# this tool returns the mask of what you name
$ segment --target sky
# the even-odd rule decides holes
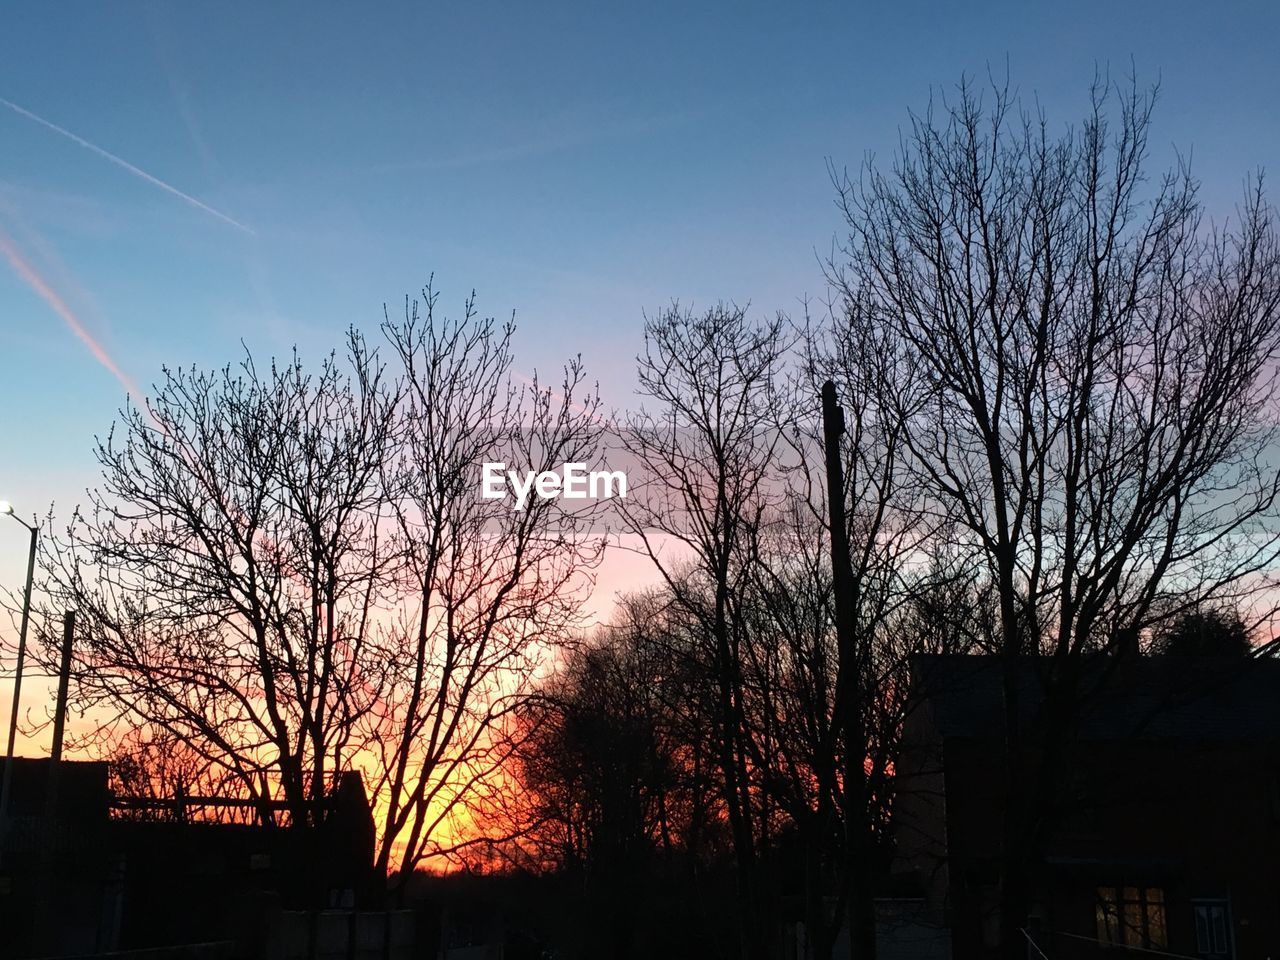
[[[129,389],[145,394],[163,365],[208,367],[300,349],[305,358],[320,358],[352,324],[370,330],[434,275],[442,306],[455,314],[472,288],[485,315],[516,315],[519,367],[551,373],[578,352],[614,407],[630,403],[643,316],[676,300],[697,307],[731,300],[769,315],[825,294],[819,260],[841,228],[827,165],[857,167],[869,155],[888,161],[909,114],[967,75],[1003,74],[1060,129],[1081,117],[1095,70],[1161,84],[1151,144],[1157,163],[1189,155],[1212,215],[1229,216],[1247,173],[1280,167],[1280,74],[1274,63],[1280,4],[1199,2],[927,3],[474,4],[278,2],[56,4],[17,0],[5,5],[0,47],[0,494],[24,512],[67,514],[95,479],[92,439],[109,428]],[[25,570],[25,532],[0,517],[0,586],[18,590]],[[601,590],[621,589],[639,572],[615,567]]]

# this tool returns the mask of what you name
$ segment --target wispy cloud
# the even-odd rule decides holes
[[[144,18],[158,62],[167,82],[178,113],[185,127],[192,144],[211,178],[221,179],[220,165],[204,134],[193,107],[188,88],[181,76],[176,64],[181,59],[173,53],[174,39],[167,23],[166,12],[161,7],[148,5],[144,8]]]
[[[0,105],[55,132],[89,150],[147,182],[180,199],[186,203],[250,235],[255,234],[251,228],[219,210],[182,191],[118,156],[66,129],[4,98],[0,98]]]
[[[608,141],[642,137],[667,130],[690,119],[689,113],[681,112],[644,117],[604,120],[587,120],[576,118],[563,124],[559,130],[553,130],[537,137],[457,154],[387,162],[373,166],[373,172],[384,173],[404,171],[460,168],[504,162],[560,152]]]

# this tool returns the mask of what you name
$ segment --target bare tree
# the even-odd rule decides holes
[[[114,799],[120,807],[116,815],[126,819],[179,819],[184,813],[182,806],[183,798],[190,795],[221,798],[238,794],[234,784],[229,787],[216,774],[213,767],[184,741],[147,728],[135,728],[111,742],[108,762],[109,784]],[[251,820],[258,812],[249,807],[235,808],[219,807],[215,812],[222,819],[228,814],[245,821]],[[208,812],[202,807],[191,810],[196,818]]]
[[[495,735],[505,717],[530,693],[542,653],[572,633],[604,544],[589,511],[566,510],[563,501],[532,496],[523,508],[513,508],[513,500],[481,498],[483,464],[500,463],[519,470],[551,471],[565,463],[594,462],[600,453],[603,427],[598,396],[585,388],[581,361],[570,362],[559,390],[513,379],[512,325],[477,320],[472,299],[460,320],[446,320],[435,315],[436,293],[428,287],[422,301],[407,302],[403,319],[387,320],[383,329],[404,372],[400,417],[406,436],[395,467],[399,479],[391,515],[405,563],[397,572],[397,611],[381,632],[382,655],[388,668],[384,690],[362,724],[385,823],[379,857],[381,866],[399,864],[402,878],[427,856],[446,855],[479,838],[470,835],[466,799],[501,768],[509,752],[507,739]]]
[[[278,792],[296,825],[319,820],[331,773],[348,764],[355,722],[375,704],[383,680],[368,652],[370,616],[383,595],[392,558],[379,533],[388,516],[382,463],[396,442],[395,397],[383,382],[383,370],[358,334],[349,340],[349,373],[331,355],[312,377],[297,359],[261,372],[250,359],[216,373],[168,369],[147,409],[127,408],[122,425],[96,447],[103,482],[89,493],[90,509],[75,513],[64,538],[45,540],[46,593],[55,605],[79,609],[83,631],[73,670],[75,704],[97,722],[90,738],[116,728],[144,727],[189,745],[222,783],[232,783],[245,797],[265,801]],[[57,646],[49,643],[42,656],[56,663]]]
[[[406,878],[425,857],[448,854],[467,841],[468,802],[506,757],[501,740],[490,735],[528,691],[542,652],[570,632],[602,545],[588,511],[570,511],[554,500],[533,497],[523,506],[482,496],[482,468],[487,461],[540,472],[596,458],[602,426],[578,361],[570,363],[558,392],[514,374],[511,325],[479,320],[470,299],[461,320],[435,316],[436,293],[429,286],[422,301],[406,302],[405,317],[384,323],[392,370],[352,331],[345,363],[332,355],[311,375],[298,357],[264,372],[250,359],[218,373],[168,371],[146,410],[126,409],[122,426],[97,447],[104,478],[62,538],[46,542],[46,592],[54,606],[77,608],[85,629],[73,669],[74,705],[95,722],[84,743],[116,756],[119,732],[142,728],[164,742],[185,742],[203,781],[266,809],[283,804],[294,826],[317,825],[339,773],[359,769],[371,791],[380,828],[377,866]],[[41,655],[52,664],[58,650],[50,640]]]
[[[859,930],[872,931],[872,880],[880,869],[898,733],[908,706],[906,676],[921,635],[900,630],[911,595],[927,572],[912,557],[938,534],[938,524],[919,509],[919,491],[901,482],[901,425],[893,408],[875,402],[878,381],[898,374],[885,368],[868,373],[876,342],[844,329],[828,339],[812,328],[802,333],[809,345],[796,376],[785,379],[793,333],[784,322],[753,325],[740,310],[717,309],[700,316],[672,309],[647,326],[647,350],[641,358],[642,392],[658,406],[632,417],[621,444],[640,468],[635,497],[619,507],[664,578],[666,594],[701,635],[701,649],[686,651],[692,671],[705,677],[713,690],[703,724],[716,746],[721,791],[737,858],[740,909],[753,918],[766,916],[768,892],[757,878],[760,859],[775,856],[779,830],[795,833],[805,853],[806,953],[828,957],[853,903]],[[856,638],[846,651],[837,642],[818,383],[837,377],[851,413],[840,447],[846,481],[840,495],[849,506],[844,539],[855,575]],[[762,920],[744,923],[744,955],[767,941]]]
[[[908,691],[912,655],[949,647],[950,636],[909,629],[917,597],[939,584],[945,566],[921,559],[944,535],[938,521],[923,510],[919,490],[904,481],[902,426],[893,409],[878,402],[883,380],[911,378],[914,371],[880,363],[874,333],[848,323],[830,331],[809,323],[803,333],[804,350],[778,425],[789,450],[784,471],[788,496],[753,533],[747,678],[748,738],[754,765],[764,773],[766,790],[781,805],[805,846],[806,955],[828,957],[846,920],[861,955],[874,952],[874,881],[885,866],[888,821],[894,794],[894,763],[901,726],[913,704]],[[845,415],[833,449],[841,467],[842,536],[833,539],[820,386],[830,379]],[[843,596],[833,574],[833,551],[845,553],[849,580]],[[849,612],[849,636],[840,642],[836,607],[844,601]]]
[[[776,427],[783,357],[788,347],[784,318],[756,324],[740,308],[721,305],[697,315],[674,306],[645,323],[645,347],[639,358],[640,391],[647,403],[628,417],[619,439],[641,477],[628,498],[617,502],[627,530],[635,535],[654,564],[672,598],[696,622],[706,647],[715,690],[710,736],[715,745],[723,798],[735,852],[743,956],[758,956],[766,947],[756,866],[761,830],[768,828],[768,814],[758,810],[749,748],[744,736],[743,644],[745,628],[740,606],[745,600],[752,534],[779,495],[780,434]]]
[[[580,875],[585,882],[614,871],[638,872],[658,859],[691,851],[697,840],[696,809],[716,802],[699,795],[714,789],[698,771],[706,765],[690,761],[689,750],[706,749],[689,722],[698,709],[691,686],[703,680],[690,674],[677,611],[665,593],[659,591],[623,596],[612,621],[566,652],[563,660],[516,713],[512,727],[515,788],[500,792],[495,816],[518,827],[519,840],[510,846],[512,860],[525,867],[557,869]]]
[[[1265,455],[1275,439],[1275,362],[1280,341],[1280,266],[1272,213],[1255,183],[1229,226],[1207,226],[1191,175],[1183,166],[1148,185],[1145,166],[1153,94],[1098,82],[1084,123],[1055,137],[1043,116],[1026,114],[1006,87],[995,87],[986,106],[970,84],[912,124],[890,169],[869,162],[860,179],[836,177],[851,236],[832,272],[851,322],[875,334],[879,357],[918,376],[882,380],[880,401],[896,412],[910,475],[938,519],[957,523],[953,544],[992,585],[998,608],[997,647],[1006,664],[1006,828],[1001,887],[1001,939],[1007,956],[1021,955],[1029,886],[1082,690],[1081,664],[1088,655],[1130,646],[1159,619],[1198,603],[1250,597],[1269,583],[1279,544],[1273,523],[1280,480]],[[1016,675],[1022,656],[1039,652],[1048,728],[1043,759],[1032,762],[1022,747]]]

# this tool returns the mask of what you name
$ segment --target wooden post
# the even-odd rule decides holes
[[[840,724],[844,740],[844,781],[847,800],[846,821],[846,848],[850,903],[845,914],[849,917],[851,954],[857,960],[875,960],[876,930],[871,862],[869,796],[865,766],[866,740],[862,711],[862,683],[857,617],[859,584],[854,573],[847,533],[843,467],[839,441],[845,430],[844,412],[838,404],[834,382],[827,380],[822,387],[822,410],[838,662],[835,721]]]
[[[61,762],[67,706],[71,656],[76,616],[74,609],[64,612],[60,671],[45,798],[38,886],[43,904],[38,915],[37,944],[42,953],[56,952],[58,943],[57,893],[71,839],[65,833],[58,809],[61,773]]]
[[[74,610],[67,610],[64,615],[63,636],[60,667],[51,751],[51,760],[54,767],[60,762],[62,754],[67,707],[76,614]]]

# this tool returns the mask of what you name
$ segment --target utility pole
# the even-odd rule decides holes
[[[40,847],[39,871],[36,888],[40,893],[43,906],[39,915],[38,944],[43,951],[50,951],[56,943],[57,915],[55,907],[61,871],[65,869],[65,857],[69,847],[59,815],[59,801],[62,751],[76,613],[73,609],[64,612],[60,671],[49,764],[44,802],[43,837]]]
[[[51,751],[51,761],[55,767],[61,761],[67,707],[76,614],[74,610],[67,610],[64,615],[63,637],[60,667]]]
[[[32,589],[38,539],[38,525],[27,524],[15,512],[12,504],[6,501],[0,501],[0,514],[7,514],[26,527],[30,535],[29,555],[23,606],[16,659],[10,721],[2,780],[0,780],[0,864],[4,858],[4,851],[8,841],[10,818],[9,812],[16,733],[19,715],[20,696],[32,600]]]
[[[838,659],[834,721],[841,726],[844,742],[844,787],[846,794],[846,845],[850,898],[848,909],[851,955],[859,960],[874,960],[876,952],[876,927],[868,787],[865,765],[867,747],[862,711],[862,682],[857,620],[859,586],[853,568],[848,538],[844,496],[844,479],[840,440],[845,430],[844,412],[838,403],[834,382],[827,380],[822,387],[822,412]]]

